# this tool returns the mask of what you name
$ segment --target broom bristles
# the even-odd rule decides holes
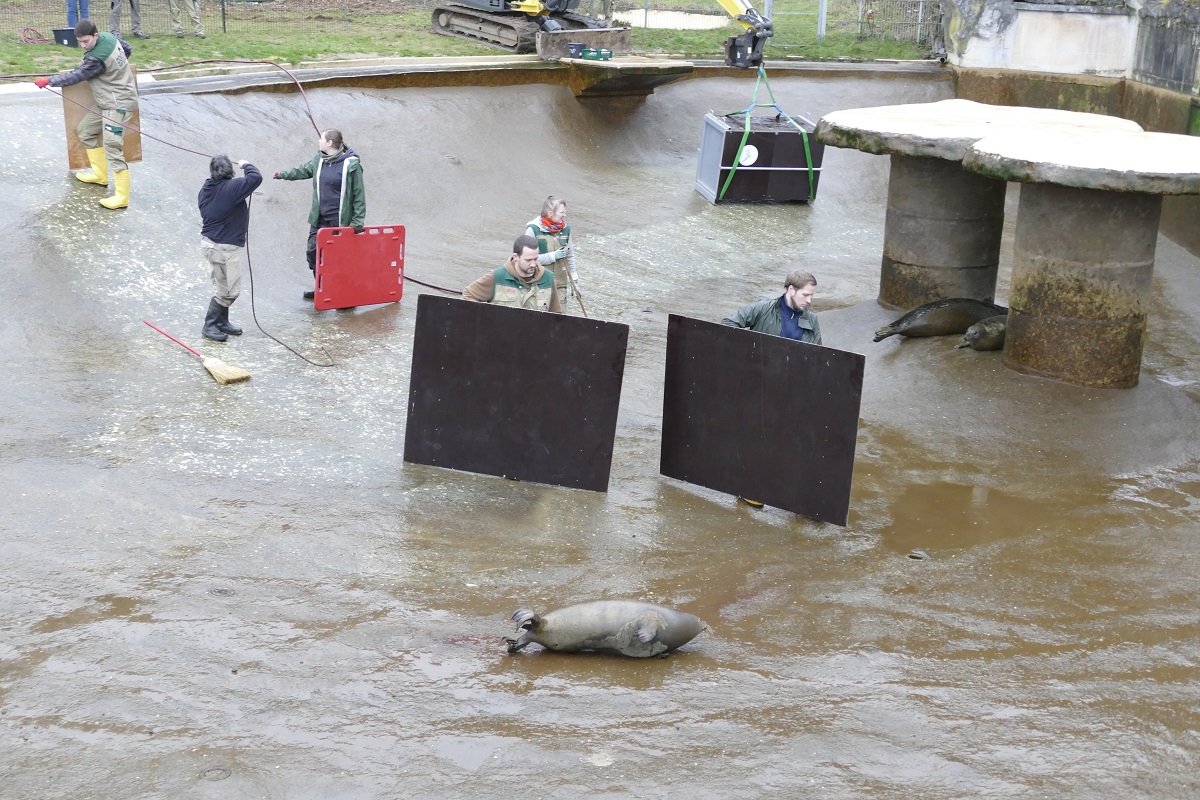
[[[250,373],[240,368],[229,365],[214,357],[205,357],[201,364],[207,369],[217,382],[224,385],[248,380],[252,377]]]

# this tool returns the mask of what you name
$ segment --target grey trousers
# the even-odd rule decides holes
[[[213,286],[213,297],[222,305],[229,308],[240,294],[242,253],[246,248],[236,245],[215,243],[202,235],[201,240],[201,250],[211,268],[211,275]]]
[[[181,8],[186,11],[192,24],[194,33],[198,35],[205,34],[199,11],[199,0],[168,0],[170,20],[174,31],[177,35],[183,33],[181,14]]]
[[[103,146],[110,168],[115,172],[128,169],[123,153],[124,135],[123,124],[134,116],[132,110],[116,110],[100,109],[109,120],[104,120],[91,110],[84,114],[77,125],[77,133],[85,148],[92,149]]]
[[[110,32],[114,35],[119,35],[121,22],[123,0],[111,0],[110,13]],[[130,17],[133,34],[143,33],[140,12],[140,0],[128,0],[131,11]]]

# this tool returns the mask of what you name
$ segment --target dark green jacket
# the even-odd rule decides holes
[[[780,296],[746,305],[722,320],[722,324],[742,328],[749,328],[753,330],[778,336],[782,330],[782,315],[780,307]],[[819,323],[815,314],[809,309],[799,313],[798,325],[803,329],[803,337],[801,341],[820,345],[822,343]]]
[[[351,154],[341,162],[343,169],[342,187],[339,208],[339,224],[343,227],[360,227],[364,225],[365,215],[365,192],[362,167],[357,155]],[[291,169],[280,171],[277,175],[282,180],[299,180],[309,178],[313,179],[313,197],[309,220],[310,226],[317,226],[320,220],[319,171],[323,154],[318,151],[317,155],[310,161]]]

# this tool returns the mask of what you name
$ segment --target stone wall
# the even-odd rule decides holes
[[[1138,12],[1139,21],[1135,52],[1129,76],[1138,82],[1200,96],[1200,3],[1195,0],[1150,0]]]
[[[1068,3],[1015,0],[951,0],[945,16],[945,39],[948,62],[955,66],[967,68],[993,68],[1119,77],[1126,77],[1133,57],[1138,25],[1136,12],[1120,0],[1078,0]]]
[[[1058,3],[1053,2],[1029,3],[1018,0],[952,0],[946,23],[947,57],[954,69],[957,97],[993,104],[1053,108],[1120,116],[1137,121],[1145,130],[1184,134],[1200,114],[1200,0],[1148,0],[1138,9],[1136,0]],[[1173,240],[1200,256],[1200,197],[1166,197],[1159,229]],[[1108,53],[1098,53],[1100,45],[1110,48]]]

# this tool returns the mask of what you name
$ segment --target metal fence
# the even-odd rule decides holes
[[[942,0],[818,0],[814,2],[798,2],[794,0],[767,0],[768,13],[775,22],[777,33],[771,44],[777,47],[799,46],[831,37],[850,37],[861,40],[874,39],[908,42],[933,49],[940,42],[942,34]],[[789,20],[806,20],[808,24],[785,24]]]
[[[909,42],[921,45],[928,44],[937,38],[941,21],[941,3],[936,0],[830,0],[830,18],[832,27],[852,33],[860,38],[878,38]]]
[[[394,14],[423,4],[419,0],[405,3],[386,0],[197,0],[206,35],[254,31],[277,32],[282,35],[312,35],[347,30],[355,22],[363,23],[382,14]],[[11,40],[18,37],[27,42],[50,38],[51,30],[67,28],[66,0],[10,0],[0,3],[0,37]],[[108,0],[90,0],[81,16],[91,19],[101,31],[112,30],[128,40],[133,36],[130,0],[115,0],[122,6],[118,25],[111,24],[113,3]],[[153,37],[175,35],[170,21],[169,0],[139,0],[142,33]],[[194,33],[187,13],[183,11],[180,16],[185,36]]]
[[[827,38],[894,39],[932,48],[940,36],[941,0],[761,0],[760,10],[775,20],[776,35],[771,46],[783,48],[800,46]],[[403,24],[420,26],[424,15],[443,0],[199,0],[202,19],[207,35],[252,32],[296,36],[312,36],[349,30],[354,26],[380,24],[379,17],[408,15]],[[637,26],[683,29],[725,27],[733,34],[741,30],[715,0],[581,0],[577,12],[604,19],[608,14]],[[51,30],[66,28],[66,0],[0,0],[0,39],[49,40]],[[168,0],[140,0],[142,31],[152,37],[174,35],[168,14]],[[88,15],[101,31],[110,29],[110,0],[91,0]],[[130,0],[113,0],[122,6],[120,33],[126,38],[131,38]],[[186,14],[181,15],[185,33],[192,33]]]

